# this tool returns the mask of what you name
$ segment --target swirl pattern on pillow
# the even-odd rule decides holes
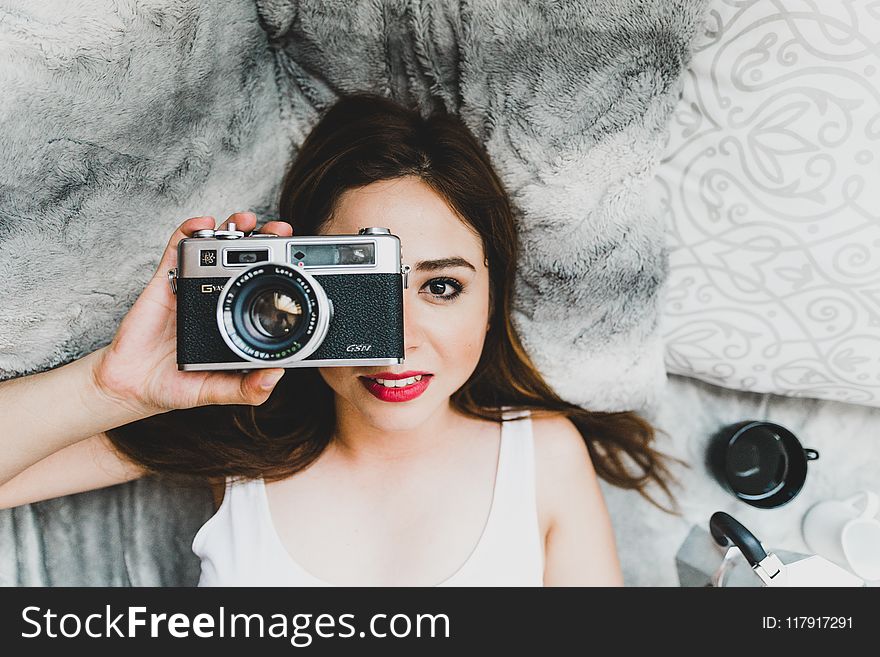
[[[667,216],[670,246],[670,268],[662,324],[668,371],[739,389],[880,405],[880,62],[880,3],[854,2],[825,3],[713,0],[702,36],[698,40],[671,128],[670,142],[656,181],[657,199]]]

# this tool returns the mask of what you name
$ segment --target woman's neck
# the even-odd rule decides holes
[[[434,455],[438,450],[448,446],[451,439],[456,436],[466,419],[449,404],[439,406],[434,412],[417,421],[407,422],[399,419],[395,422],[389,422],[388,417],[369,417],[337,395],[336,404],[336,431],[331,444],[337,452],[347,460],[360,463],[380,462],[386,464],[410,462]]]

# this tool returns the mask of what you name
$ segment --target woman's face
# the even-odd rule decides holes
[[[319,368],[320,374],[336,394],[338,412],[357,412],[373,426],[391,431],[415,429],[448,405],[450,396],[469,378],[479,361],[488,327],[489,297],[489,276],[479,235],[459,218],[439,195],[417,177],[407,177],[375,183],[348,191],[342,196],[332,217],[321,229],[322,234],[357,234],[359,228],[373,226],[386,227],[401,240],[404,264],[410,265],[409,286],[403,291],[405,362],[399,365]],[[383,373],[397,374],[419,372],[421,381],[392,389],[375,380]]]

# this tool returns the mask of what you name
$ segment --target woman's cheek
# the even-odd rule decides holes
[[[351,377],[355,374],[351,371],[355,368],[343,367],[336,368],[332,367],[325,368],[318,368],[319,373],[327,385],[337,393],[340,392],[340,383],[346,379],[346,377]]]
[[[478,320],[480,315],[476,314],[476,322],[473,314],[457,323],[457,328],[440,339],[443,346],[443,351],[447,354],[447,358],[455,360],[460,367],[469,368],[476,364],[481,354],[485,338],[485,318]]]

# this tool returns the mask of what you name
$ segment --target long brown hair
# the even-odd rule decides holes
[[[669,512],[647,492],[654,483],[676,504],[667,482],[673,480],[666,461],[673,460],[654,449],[655,428],[634,412],[593,412],[563,400],[547,385],[523,348],[510,318],[518,250],[516,224],[510,201],[486,153],[459,118],[442,112],[427,117],[381,97],[358,94],[341,98],[325,114],[307,137],[283,181],[279,207],[280,218],[292,224],[294,235],[318,235],[343,193],[379,181],[415,175],[445,200],[455,212],[481,236],[489,271],[490,326],[479,362],[470,378],[450,398],[455,409],[471,417],[503,422],[502,405],[539,414],[554,413],[568,417],[584,438],[598,476],[614,486],[637,490],[653,504]],[[331,439],[336,420],[333,393],[315,368],[290,368],[261,406],[208,406],[170,412],[106,432],[118,450],[151,471],[214,478],[234,476],[280,480],[305,469],[319,457]]]

